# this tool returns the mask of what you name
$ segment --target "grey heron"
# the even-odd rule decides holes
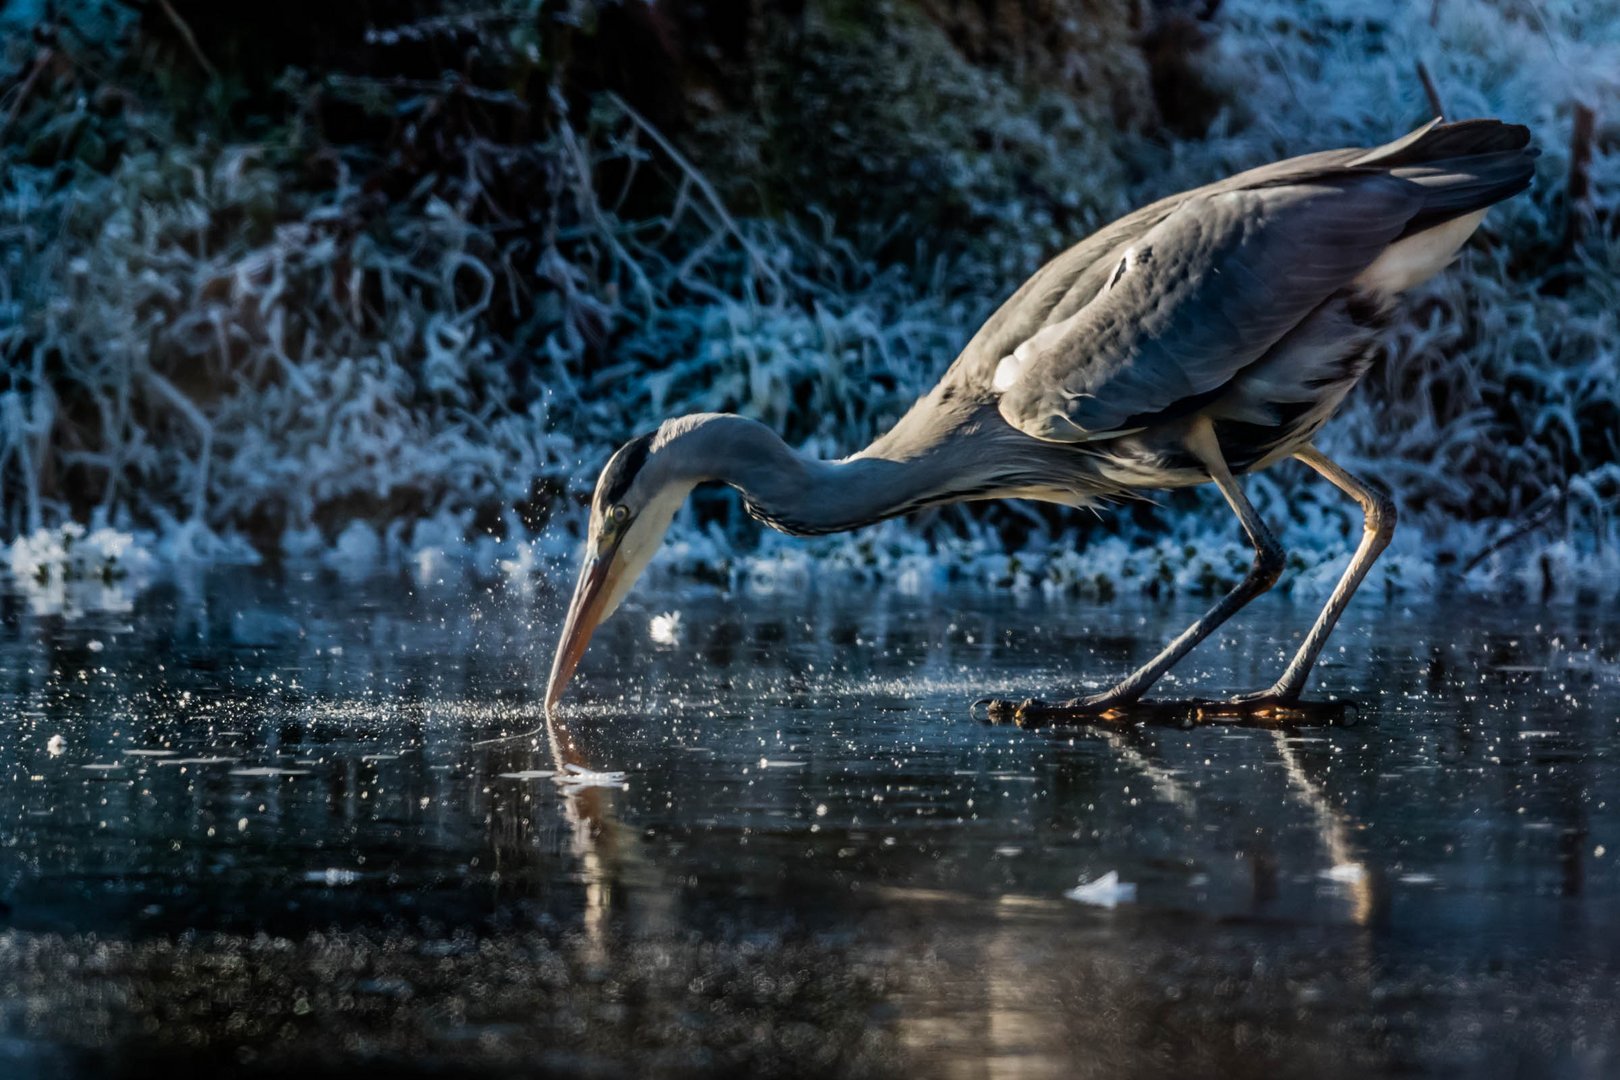
[[[988,319],[937,383],[888,432],[849,458],[827,462],[800,454],[760,423],[736,415],[704,414],[674,418],[620,448],[606,464],[595,488],[582,567],[550,674],[545,709],[553,711],[598,624],[622,601],[693,487],[714,481],[736,488],[752,516],[789,535],[831,534],[944,503],[1008,497],[1085,507],[1147,491],[1214,482],[1238,518],[1256,556],[1245,578],[1159,653],[1106,691],[1055,703],[990,701],[992,715],[1080,719],[1110,715],[1137,703],[1156,680],[1280,575],[1284,552],[1236,478],[1291,457],[1309,466],[1364,509],[1364,532],[1347,569],[1276,684],[1228,703],[1236,712],[1265,718],[1293,711],[1324,642],[1395,528],[1395,504],[1382,489],[1357,478],[1313,448],[1313,438],[1367,369],[1398,294],[1442,271],[1480,223],[1488,207],[1528,188],[1536,154],[1526,128],[1486,118],[1446,124],[1438,119],[1385,146],[1324,151],[1273,163],[1151,204],[1101,229],[1047,263]]]

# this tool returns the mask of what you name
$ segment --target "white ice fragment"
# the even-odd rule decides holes
[[[139,748],[123,750],[125,756],[138,757],[166,758],[176,756],[177,752],[172,750]]]
[[[653,616],[649,624],[649,634],[653,641],[659,644],[673,646],[679,644],[681,633],[681,614],[677,610]]]
[[[1438,879],[1434,875],[1420,872],[1409,872],[1399,876],[1398,881],[1403,884],[1416,885],[1434,884]]]
[[[103,651],[105,647],[101,641],[96,639],[92,639],[87,642],[87,649],[93,653],[99,653]]]
[[[1110,871],[1090,883],[1083,882],[1075,888],[1065,892],[1064,897],[1086,904],[1111,909],[1122,903],[1134,903],[1136,896],[1136,887],[1135,883],[1121,882],[1116,871]]]
[[[116,770],[122,767],[119,763],[90,763],[81,766],[82,769],[93,771],[109,771]]]
[[[240,759],[224,756],[199,756],[201,757],[170,758],[158,761],[157,764],[161,767],[168,767],[202,765],[211,765],[233,763]]]
[[[1357,863],[1342,863],[1334,866],[1322,872],[1321,876],[1326,879],[1340,884],[1354,884],[1359,882],[1365,877],[1365,871],[1362,865]]]
[[[59,756],[63,754],[67,747],[67,743],[64,737],[60,734],[56,734],[51,736],[46,745],[47,753],[52,756]]]
[[[343,868],[329,868],[322,870],[307,871],[303,880],[310,883],[321,884],[331,887],[351,885],[357,882],[361,876],[357,870]]]
[[[252,777],[300,776],[309,774],[309,770],[303,769],[288,769],[273,767],[250,767],[230,770],[231,776]]]
[[[556,770],[536,769],[532,769],[498,774],[501,778],[519,780],[529,780],[549,778],[557,775]]]
[[[628,788],[627,774],[621,771],[595,771],[570,763],[564,763],[565,773],[554,776],[554,781],[572,791],[592,787]]]
[[[762,769],[773,768],[800,768],[806,766],[807,762],[798,760],[761,758],[758,763],[758,767]]]

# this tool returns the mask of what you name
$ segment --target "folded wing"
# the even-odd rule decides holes
[[[1350,284],[1385,251],[1424,207],[1426,191],[1416,182],[1370,169],[1280,184],[1195,195],[1163,218],[1122,254],[1100,292],[1072,315],[1042,328],[997,364],[992,382],[1005,420],[1033,437],[1075,443],[1131,431],[1135,423],[1217,390],[1258,359],[1323,302]]]

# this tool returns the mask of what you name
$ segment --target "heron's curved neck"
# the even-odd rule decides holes
[[[703,417],[681,438],[683,454],[696,479],[724,482],[742,492],[752,514],[781,531],[798,534],[817,534],[845,531],[949,498],[951,474],[937,455],[925,452],[891,457],[863,454],[839,461],[824,461],[797,452],[763,424],[742,417],[718,415]]]

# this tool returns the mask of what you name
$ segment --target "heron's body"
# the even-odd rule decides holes
[[[1281,553],[1233,477],[1293,456],[1309,464],[1368,508],[1368,538],[1290,671],[1267,698],[1296,698],[1323,639],[1393,527],[1393,505],[1311,450],[1311,440],[1366,371],[1399,293],[1444,269],[1492,205],[1525,189],[1535,154],[1524,128],[1483,120],[1426,127],[1382,148],[1327,151],[1275,163],[1152,204],[1104,228],[1046,264],[992,315],[935,386],[888,432],[851,458],[832,463],[805,458],[755,422],[729,416],[686,416],[626,446],[603,471],[592,520],[593,538],[612,536],[612,513],[655,522],[658,536],[692,485],[714,479],[739,488],[754,516],[788,533],[836,532],[937,504],[989,498],[1022,498],[1082,506],[1153,490],[1216,482],[1257,547],[1256,568],[1247,581],[1158,657],[1105,694],[1068,704],[1078,711],[1129,702],[1225,618],[1275,579]],[[553,676],[553,698],[581,652],[573,616]]]

